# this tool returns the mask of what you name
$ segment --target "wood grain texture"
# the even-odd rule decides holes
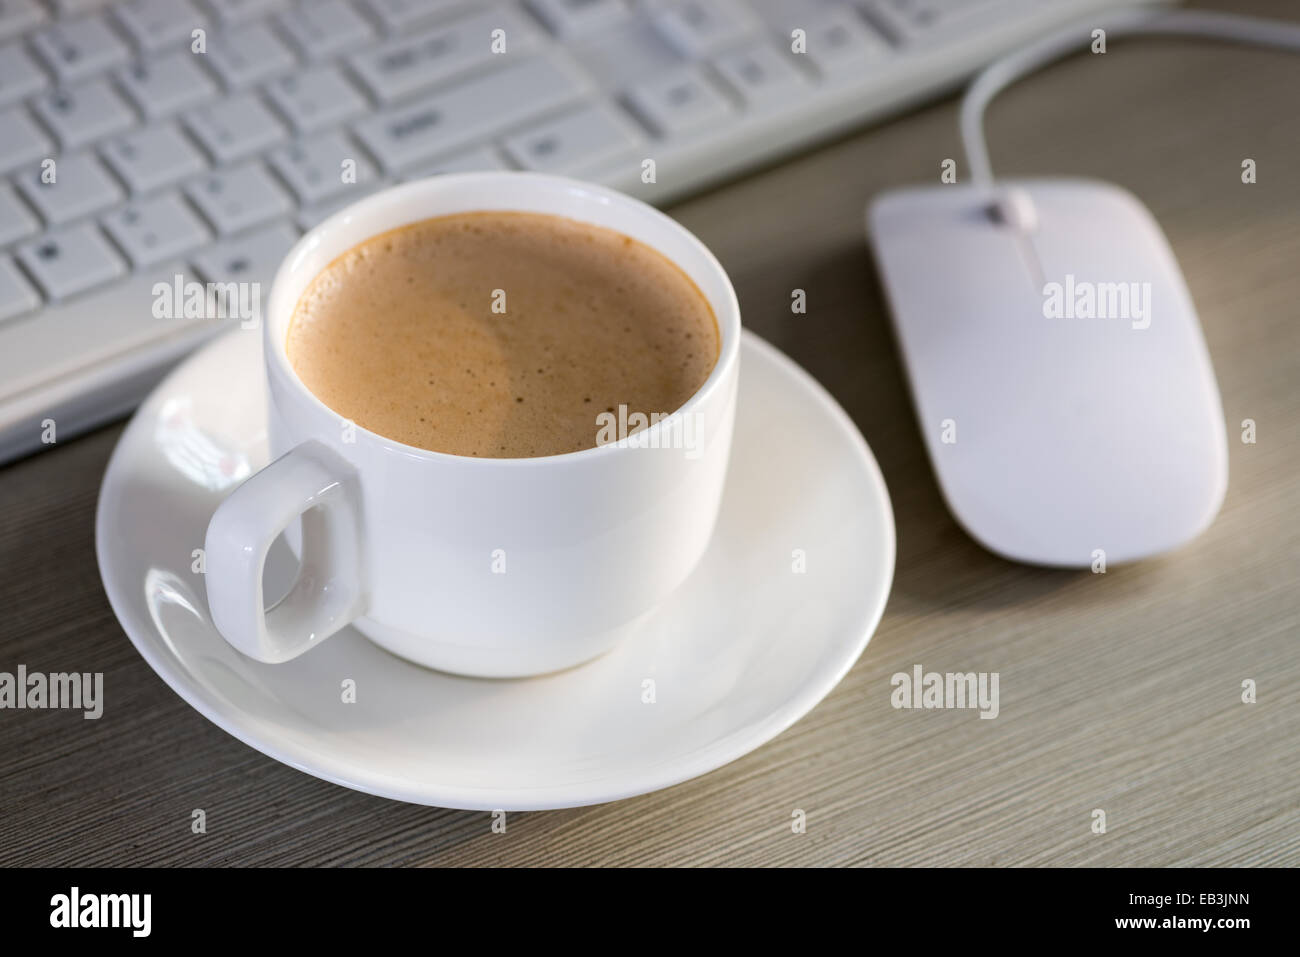
[[[693,199],[671,210],[716,252],[738,287],[745,323],[809,369],[846,407],[877,455],[894,499],[899,547],[895,586],[879,632],[843,683],[814,711],[770,744],[714,773],[655,794],[590,809],[511,815],[507,835],[490,834],[488,815],[409,806],[348,791],[281,765],[228,736],[183,703],[144,663],[115,622],[99,583],[92,544],[97,485],[121,428],[116,426],[0,470],[0,669],[104,671],[108,710],[99,722],[61,711],[0,711],[0,864],[645,865],[1293,865],[1300,862],[1300,599],[1300,348],[1300,124],[1296,113],[1300,60],[1213,44],[1122,40],[1104,57],[1076,57],[1007,92],[991,109],[988,136],[999,173],[1093,176],[1126,185],[1148,204],[1169,235],[1198,304],[1229,422],[1231,484],[1220,516],[1204,537],[1172,556],[1096,575],[1024,568],[990,556],[962,533],[944,507],[924,453],[863,232],[862,207],[881,188],[936,179],[943,158],[960,157],[954,100],[946,100]],[[896,712],[890,705],[890,676],[920,663],[928,670],[1001,672],[1001,716],[986,722],[969,711]],[[1286,0],[1223,3],[1219,7],[1298,18]],[[790,290],[808,290],[808,315],[789,314]],[[190,834],[190,810],[207,809],[209,834]],[[1258,161],[1259,184],[1239,183],[1242,158]],[[1258,422],[1258,444],[1239,443],[1237,422]],[[1239,702],[1244,677],[1258,681],[1258,704]],[[790,834],[791,809],[808,812],[807,834]],[[1107,810],[1108,833],[1091,834],[1091,809]]]

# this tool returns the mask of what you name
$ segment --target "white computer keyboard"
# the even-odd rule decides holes
[[[0,461],[63,439],[128,411],[178,357],[230,322],[154,316],[154,284],[173,280],[270,282],[279,260],[302,231],[336,209],[388,184],[447,171],[515,167],[567,174],[605,183],[657,204],[953,86],[996,55],[1071,19],[1137,0],[729,0],[150,0],[0,0]],[[338,174],[345,160],[355,162],[355,184]],[[654,160],[654,182],[647,182],[645,160]]]

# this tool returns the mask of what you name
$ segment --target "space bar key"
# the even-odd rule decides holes
[[[391,110],[355,125],[356,134],[390,174],[430,158],[489,137],[539,113],[559,107],[584,95],[588,85],[579,72],[566,62],[548,57],[536,57],[506,66],[432,96],[423,97],[418,104]]]

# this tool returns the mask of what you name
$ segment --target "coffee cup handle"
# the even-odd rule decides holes
[[[353,465],[321,442],[310,441],[298,446],[245,481],[218,506],[210,520],[204,545],[208,603],[214,625],[235,649],[261,662],[278,663],[295,658],[365,613],[368,602],[361,542],[361,503],[359,479]],[[302,542],[298,577],[287,595],[268,610],[264,608],[263,569],[271,544],[297,516],[302,515]]]

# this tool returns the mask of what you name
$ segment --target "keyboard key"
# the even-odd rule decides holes
[[[361,154],[359,149],[340,134],[335,132],[296,142],[280,148],[269,154],[268,159],[274,170],[289,186],[301,204],[316,204],[357,184],[374,178],[375,169]],[[349,160],[353,162],[354,182],[345,182],[343,163]]]
[[[270,282],[284,257],[298,238],[298,232],[288,223],[280,222],[251,233],[215,244],[193,258],[194,267],[206,282],[253,281]],[[270,295],[268,288],[263,290],[264,295]]]
[[[362,180],[348,186],[347,191],[335,195],[319,203],[301,207],[295,220],[302,229],[309,230],[340,210],[344,209],[387,184],[385,180],[373,177],[367,180]]]
[[[386,103],[410,95],[466,70],[486,63],[494,58],[491,48],[493,29],[505,29],[507,39],[507,52],[511,54],[534,46],[540,35],[520,14],[507,8],[500,8],[466,18],[449,25],[387,43],[375,49],[349,58],[351,67],[375,98]]]
[[[0,322],[34,310],[41,304],[41,298],[7,256],[0,256]]]
[[[718,73],[735,88],[752,111],[790,103],[811,91],[812,85],[804,74],[792,64],[787,56],[771,44],[765,43],[759,46],[726,54],[716,59],[713,64]]]
[[[310,133],[365,112],[368,103],[335,67],[324,67],[288,75],[273,81],[266,86],[266,92],[272,102],[299,133]]]
[[[216,85],[198,64],[199,54],[182,51],[160,56],[152,55],[119,70],[117,76],[120,84],[141,112],[149,119],[157,119],[211,98],[217,91]]]
[[[489,147],[480,147],[448,155],[439,159],[418,165],[403,176],[404,181],[449,173],[500,170],[511,168],[497,151]]]
[[[562,106],[580,97],[586,90],[586,80],[561,61],[539,58],[517,62],[422,99],[418,104],[392,110],[356,125],[357,135],[387,171],[399,171],[444,152],[450,152],[501,130],[510,129],[532,116]]]
[[[101,147],[101,153],[112,169],[127,185],[132,194],[146,193],[201,173],[207,168],[201,153],[172,124],[136,130],[109,141]]]
[[[318,60],[333,56],[359,44],[372,37],[373,33],[366,21],[342,0],[315,0],[280,15],[279,21],[286,33],[304,57]]]
[[[267,78],[290,70],[299,63],[288,47],[263,23],[252,23],[208,38],[208,63],[228,90],[246,90]]]
[[[644,79],[648,79],[683,66],[682,58],[661,36],[647,17],[637,16],[620,25],[574,44],[566,44],[568,50],[593,78],[597,87],[612,92],[622,90]]]
[[[286,136],[285,130],[261,101],[251,94],[237,96],[191,112],[185,118],[186,125],[217,163],[228,163],[244,158],[276,144]]]
[[[627,94],[628,101],[641,117],[662,136],[683,136],[713,128],[729,119],[732,113],[730,105],[694,68],[680,68],[634,86]]]
[[[565,39],[574,39],[607,29],[626,19],[630,13],[625,0],[529,0],[529,6],[552,32]]]
[[[701,58],[742,42],[753,35],[758,25],[746,10],[733,0],[681,0],[664,5],[664,9],[654,16],[655,25],[663,37],[685,57]]]
[[[60,84],[73,83],[126,61],[129,56],[128,48],[108,26],[101,15],[82,19],[56,23],[36,33],[32,39],[32,46],[54,73]]]
[[[35,234],[39,227],[38,221],[18,198],[8,184],[0,182],[0,246],[5,246],[16,241]]]
[[[372,17],[380,22],[387,33],[396,33],[414,26],[450,9],[455,9],[459,0],[361,0]]]
[[[525,169],[546,172],[573,174],[588,168],[613,162],[633,155],[642,138],[627,119],[601,104],[584,108],[505,139],[504,146],[508,154]]]
[[[45,10],[33,0],[7,0],[0,4],[0,41],[25,33],[46,18]]]
[[[187,253],[205,243],[209,238],[209,233],[197,215],[175,194],[167,194],[155,198],[132,203],[105,216],[101,223],[136,268],[151,266],[168,259]]]
[[[232,234],[287,214],[293,208],[289,198],[259,163],[249,163],[212,173],[186,187],[186,193],[220,235]]]
[[[19,260],[49,298],[55,300],[63,299],[104,284],[125,274],[126,265],[94,225],[84,224],[49,234],[21,246],[18,251]]]
[[[246,89],[268,78],[293,68],[297,62],[292,52],[265,24],[258,23],[223,32],[211,37],[208,44],[208,62],[228,89],[237,90]]]
[[[147,51],[157,51],[169,46],[189,49],[192,39],[192,31],[198,28],[206,28],[206,20],[189,0],[120,0],[112,7],[118,23],[140,48]]]
[[[866,70],[885,61],[892,54],[888,44],[848,8],[835,8],[809,21],[807,28],[807,57],[821,74],[829,80],[855,81],[863,78]]]
[[[0,110],[0,130],[4,130],[4,136],[0,138],[0,172],[6,172],[51,156],[53,151],[53,145],[44,135],[36,124],[22,107],[14,107],[7,110]]]
[[[48,84],[48,77],[25,48],[17,43],[0,48],[0,107],[6,106],[43,89]]]
[[[43,182],[41,169],[32,170],[16,178],[16,186],[49,225],[59,225],[100,211],[122,200],[124,196],[121,189],[93,155],[82,153],[58,158],[53,182]]]
[[[860,0],[861,5],[875,23],[879,23],[895,43],[912,45],[932,43],[941,35],[950,35],[953,31],[971,27],[973,22],[982,20],[996,23],[988,8],[996,0],[965,0],[961,3],[953,3],[948,0]]]
[[[38,117],[55,135],[62,150],[74,149],[132,126],[135,121],[135,116],[125,102],[108,84],[92,81],[70,88],[59,88],[40,95],[33,102],[33,108]]]
[[[287,0],[205,0],[207,6],[222,24],[240,24],[258,18],[269,12],[279,9],[286,5]]]
[[[99,10],[105,6],[110,0],[47,0],[48,4],[53,7],[54,12],[58,18],[63,19],[81,16]]]

